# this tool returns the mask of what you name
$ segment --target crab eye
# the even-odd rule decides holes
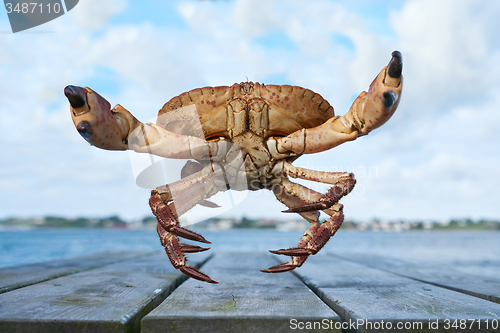
[[[90,139],[93,133],[93,131],[91,127],[91,124],[87,121],[82,121],[76,126],[77,130],[84,139]]]

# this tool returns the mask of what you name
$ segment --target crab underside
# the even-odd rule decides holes
[[[324,151],[368,133],[386,122],[397,109],[402,91],[402,56],[395,50],[389,63],[372,82],[368,91],[361,93],[344,116],[336,116],[330,104],[319,95],[310,90],[294,86],[280,86],[246,82],[227,87],[207,87],[190,91],[171,99],[159,112],[156,124],[140,122],[120,105],[110,108],[110,103],[88,87],[67,86],[64,91],[70,103],[73,121],[79,133],[92,145],[109,150],[132,150],[168,158],[190,159],[181,171],[181,180],[158,187],[151,192],[149,204],[158,221],[157,230],[162,244],[173,266],[192,278],[211,283],[217,283],[204,273],[188,265],[184,254],[209,250],[199,246],[178,242],[180,238],[206,243],[210,243],[201,235],[181,226],[178,218],[197,204],[209,207],[218,207],[208,199],[218,193],[229,190],[271,190],[279,201],[289,208],[283,212],[299,214],[311,224],[295,247],[270,252],[290,256],[292,260],[261,271],[271,273],[285,272],[301,266],[310,255],[316,254],[339,229],[343,221],[343,206],[337,202],[354,189],[355,181],[353,173],[315,171],[294,166],[290,164],[301,155]],[[324,195],[289,179],[298,178],[332,185]],[[320,224],[319,211],[326,213],[330,217]]]

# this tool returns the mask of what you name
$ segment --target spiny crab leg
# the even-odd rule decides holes
[[[186,265],[187,260],[182,253],[189,252],[201,252],[209,249],[207,248],[202,248],[197,246],[184,244],[179,244],[177,237],[173,234],[168,232],[158,223],[157,229],[161,242],[164,247],[169,259],[174,267],[179,270],[186,275],[195,279],[200,280],[205,282],[217,284],[218,282],[214,281],[207,275],[201,272],[197,269],[191,266]]]
[[[336,184],[342,181],[348,180],[353,178],[355,176],[351,173],[343,172],[333,172],[312,170],[295,166],[285,160],[283,163],[283,167],[282,169],[285,174],[293,178],[298,178],[311,181],[319,182],[327,184]]]
[[[153,189],[150,201],[150,206],[153,213],[156,217],[159,223],[164,230],[187,239],[201,242],[211,244],[204,237],[190,230],[180,227],[174,212],[171,206],[164,203],[157,192]]]
[[[296,206],[282,212],[285,213],[295,213],[319,210],[324,210],[329,208],[335,204],[344,196],[350,193],[356,184],[356,180],[354,178],[354,174],[345,172],[338,172],[316,171],[306,169],[293,166],[286,162],[283,169],[285,173],[293,177],[317,181],[333,185],[324,195],[319,198],[316,198],[315,202],[305,204],[300,206]],[[284,185],[288,187],[288,191],[292,193],[302,190],[298,185],[284,179],[283,181]],[[304,198],[304,194],[298,193],[297,196]],[[310,196],[313,193],[308,191]]]
[[[325,194],[313,190],[303,185],[293,182],[286,178],[281,180],[281,186],[291,195],[301,200],[306,204],[315,203],[319,201]],[[321,210],[331,217],[334,213],[334,210],[328,208]],[[306,212],[297,212],[300,214],[304,214]],[[302,206],[300,205],[295,205],[291,208],[298,206]]]
[[[205,282],[214,283],[218,283],[194,267],[186,265],[186,259],[183,253],[187,252],[191,253],[204,251],[209,249],[197,246],[185,244],[179,244],[177,236],[205,243],[210,243],[202,236],[194,232],[181,227],[168,205],[163,202],[158,193],[153,192],[150,201],[151,208],[158,221],[157,230],[162,244],[174,268],[179,269],[186,275]]]
[[[172,184],[159,187],[151,192],[150,205],[153,213],[156,217],[158,222],[157,230],[162,244],[173,266],[192,278],[211,283],[218,283],[205,274],[193,267],[186,265],[186,259],[183,253],[191,253],[205,251],[209,248],[203,248],[195,245],[179,243],[178,237],[182,237],[188,239],[205,243],[210,243],[201,235],[180,226],[177,218],[200,202],[209,197],[217,193],[219,190],[216,185],[213,178],[217,176],[216,173],[207,173],[212,167],[208,165],[196,172]]]
[[[304,247],[301,243],[300,245],[294,248],[277,250],[278,251],[271,251],[272,253],[284,255],[295,256],[307,256],[316,254],[328,241],[336,232],[342,224],[344,219],[343,210],[343,205],[339,204],[335,208],[335,213],[328,219],[323,222],[314,234],[308,243]]]
[[[343,205],[337,204],[329,209],[323,210],[331,217],[319,225],[317,214],[316,220],[308,219],[311,225],[303,235],[297,247],[286,249],[282,249],[269,252],[282,255],[288,255],[292,257],[290,262],[278,264],[262,271],[269,273],[278,273],[292,270],[302,265],[307,259],[309,255],[316,254],[328,241],[336,232],[340,227],[344,219],[343,212]],[[280,191],[274,191],[277,198],[291,209],[299,202],[303,205],[308,201],[317,199],[321,194],[312,190],[308,189],[309,191],[302,190],[299,198],[298,192],[290,192],[289,189],[306,188],[301,185],[290,182],[288,179],[284,178],[280,185]],[[302,215],[306,212],[298,212]],[[312,210],[307,213],[313,213]],[[294,185],[298,185],[296,188]]]
[[[313,237],[319,227],[319,211],[310,211],[308,212],[304,212],[298,213],[305,219],[310,222],[310,226],[303,235],[297,247],[306,247],[309,242]],[[305,204],[303,200],[289,193],[282,183],[286,179],[284,178],[278,186],[273,186],[273,192],[278,200],[288,207],[292,207]],[[261,270],[262,272],[271,273],[276,273],[285,272],[301,266],[307,259],[307,256],[293,256],[290,262],[277,265],[271,267],[266,270]],[[277,253],[274,251],[269,251],[272,253]]]
[[[327,150],[358,137],[364,135],[386,123],[395,112],[400,101],[402,89],[402,57],[400,52],[394,51],[388,65],[378,75],[370,85],[368,92],[362,92],[353,103],[348,113],[343,116],[333,117],[321,125],[313,128],[301,129],[283,138],[270,138],[267,143],[270,150],[275,151],[279,154],[304,154],[315,153]]]
[[[188,160],[181,170],[181,179],[183,179],[189,176],[201,171],[204,167],[202,164]],[[202,200],[197,204],[207,207],[212,208],[216,208],[220,207],[219,205],[211,201],[207,200]]]
[[[281,263],[277,265],[271,267],[265,270],[261,270],[261,272],[270,273],[279,273],[289,271],[301,266],[307,259],[309,255],[296,255],[290,254],[292,257],[290,262]],[[311,223],[310,227],[306,231],[301,238],[297,248],[306,248],[316,233],[320,226],[319,222],[317,220],[315,223]],[[278,254],[283,254],[279,252],[284,250],[274,251],[270,250],[271,253]]]
[[[287,210],[281,212],[288,213],[294,213],[311,211],[328,209],[338,202],[341,198],[349,193],[353,188],[355,182],[347,182],[332,186],[324,196],[320,198],[318,202],[303,205],[294,207]]]
[[[290,192],[283,183],[288,180],[285,177],[278,186],[273,186],[272,190],[274,194],[278,201],[279,201],[285,205],[290,208],[298,206],[302,206],[307,203],[307,202]],[[298,212],[299,216],[300,215],[310,223],[312,224],[317,223],[320,215],[318,211],[305,211],[303,212]]]

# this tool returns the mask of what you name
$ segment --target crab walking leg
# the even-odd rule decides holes
[[[199,171],[183,178],[180,180],[173,183],[161,186],[154,189],[160,194],[163,201],[166,202],[172,201],[175,198],[182,196],[194,186],[198,184],[205,183],[211,178],[218,176],[220,177],[219,172],[220,174],[219,168],[215,173],[213,166],[209,164]]]
[[[181,227],[177,219],[179,215],[188,210],[208,194],[203,194],[201,196],[193,196],[195,191],[200,191],[202,188],[196,188],[177,200],[181,202],[180,207],[175,207],[173,202],[168,205],[163,202],[158,192],[152,190],[152,195],[150,201],[151,208],[158,221],[157,230],[161,241],[172,264],[176,269],[180,269],[183,273],[193,278],[210,283],[217,283],[208,276],[195,268],[186,265],[186,260],[183,253],[204,251],[209,249],[187,244],[179,244],[177,236],[183,237],[191,240],[209,243],[204,237],[194,232]],[[214,194],[213,190],[209,194]]]
[[[183,254],[187,252],[199,252],[209,250],[206,248],[202,248],[197,246],[179,243],[177,238],[174,234],[167,232],[158,222],[157,230],[158,234],[168,256],[174,268],[179,269],[183,273],[188,276],[198,280],[215,284],[219,282],[213,280],[207,275],[195,268],[191,266],[186,265],[187,260]]]
[[[290,194],[300,199],[307,204],[315,203],[319,201],[324,197],[324,194],[313,190],[303,185],[293,182],[288,179],[284,178],[281,182],[281,184],[285,190]],[[322,209],[322,211],[331,216],[334,214],[334,210],[330,209],[331,208]],[[296,207],[300,205],[298,205],[292,207]],[[300,214],[305,212],[299,212]]]
[[[208,243],[203,236],[179,226],[178,218],[201,201],[216,194],[219,190],[211,176],[204,178],[188,187],[185,192],[178,196],[172,194],[176,192],[170,190],[170,187],[175,187],[181,185],[183,180],[177,182],[171,185],[161,186],[151,192],[150,205],[153,213],[164,229],[177,235],[192,240]],[[166,203],[171,202],[170,205]]]
[[[279,273],[289,271],[301,266],[308,258],[309,254],[304,255],[301,251],[295,249],[303,249],[307,247],[320,227],[319,226],[319,222],[311,223],[310,227],[306,231],[303,235],[297,247],[297,248],[292,249],[299,253],[299,255],[290,254],[286,253],[288,255],[292,256],[290,262],[286,262],[270,267],[265,270],[261,270],[261,272],[270,273]],[[278,254],[283,254],[279,252],[284,250],[272,251],[270,250],[271,253]]]
[[[274,253],[295,256],[307,256],[315,253],[324,246],[330,237],[333,236],[343,222],[343,214],[341,217],[343,206],[339,204],[334,204],[331,209],[324,209],[323,211],[331,217],[328,220],[322,223],[318,230],[315,230],[313,236],[307,244],[300,244],[297,248],[283,249],[276,251],[270,251]],[[284,191],[290,195],[297,197],[299,200],[310,203],[324,196],[322,194],[299,184],[294,183],[285,178],[281,182]],[[297,206],[289,208],[292,210]]]
[[[368,134],[372,130],[381,126],[389,120],[396,110],[400,100],[403,85],[402,70],[402,57],[400,52],[394,51],[388,65],[379,74],[371,84],[368,92],[362,92],[354,102],[346,115],[333,117],[321,125],[313,128],[303,129],[282,138],[271,138],[267,143],[270,149],[280,154],[292,153],[299,154],[315,153],[327,150],[346,142],[351,141],[362,135]]]
[[[300,248],[305,248],[314,236],[320,225],[318,220],[319,216],[319,212],[314,212],[304,212],[298,213],[305,219],[310,222],[310,226],[303,235],[297,247]],[[273,192],[278,200],[288,207],[293,207],[299,205],[303,205],[305,202],[299,198],[290,194],[281,184],[273,187]],[[306,261],[308,256],[300,255],[302,256],[292,256],[291,261],[286,263],[282,263],[271,267],[265,270],[261,270],[262,272],[271,273],[277,273],[289,271],[301,266]],[[272,253],[276,253],[276,251],[269,251]]]
[[[293,178],[298,178],[318,182],[329,184],[336,184],[343,181],[348,180],[354,180],[354,174],[345,172],[336,172],[320,171],[312,170],[295,166],[288,162],[284,160],[283,167],[283,171],[289,176]]]
[[[185,244],[179,244],[177,237],[181,237],[200,242],[209,243],[204,237],[190,230],[180,227],[178,220],[179,217],[200,202],[216,194],[219,190],[214,180],[217,175],[216,173],[206,174],[204,171],[211,166],[207,166],[201,170],[173,184],[159,187],[153,191],[150,200],[150,205],[153,213],[156,217],[158,222],[157,230],[163,245],[170,260],[175,268],[179,269],[185,274],[199,280],[211,283],[217,283],[205,274],[190,266],[186,266],[186,261],[183,253],[196,252],[204,251],[208,249],[193,245]],[[183,194],[178,197],[174,195],[176,193]],[[185,192],[180,192],[181,188]]]
[[[216,194],[219,190],[215,184],[210,180],[204,183],[200,183],[195,185],[187,191],[181,196],[173,199],[175,200],[168,206],[172,208],[171,209],[175,218],[179,217],[201,202],[206,198],[208,198]]]
[[[262,272],[275,273],[289,271],[301,266],[307,259],[309,255],[315,254],[322,248],[341,226],[344,218],[343,213],[343,205],[337,204],[330,209],[323,210],[331,217],[319,225],[318,220],[311,222],[311,225],[303,235],[297,247],[286,249],[282,249],[275,251],[269,251],[272,253],[292,256],[291,261],[287,263],[282,263],[271,267],[266,270],[262,270]],[[303,201],[287,191],[284,185],[281,193],[286,193],[281,198],[286,200],[279,200],[289,206],[293,206],[298,201]],[[310,189],[311,193],[321,194]],[[285,179],[281,183],[287,182],[292,183]],[[297,200],[290,199],[294,198]]]
[[[153,189],[149,202],[152,211],[156,218],[158,222],[165,230],[178,236],[184,237],[184,238],[209,244],[211,242],[208,241],[202,236],[194,232],[184,228],[180,227],[174,212],[176,210],[171,208],[174,206],[172,204],[168,205],[164,203],[157,192]]]
[[[325,195],[321,194],[297,183],[292,182],[287,179],[283,180],[282,185],[286,188],[288,192],[300,198],[309,204],[298,206],[283,212],[296,212],[309,210],[324,210],[337,202],[344,196],[351,192],[356,183],[353,173],[341,172],[331,172],[311,170],[294,166],[288,162],[284,161],[283,168],[284,173],[293,178],[297,178],[334,185]],[[316,198],[311,201],[311,197]]]
[[[202,164],[188,160],[184,166],[181,170],[181,178],[183,179],[200,171],[203,170],[204,166]],[[220,207],[219,205],[213,202],[207,200],[203,200],[199,202],[200,205],[211,208],[216,208]]]
[[[282,212],[287,213],[294,212],[296,213],[310,211],[323,210],[327,209],[331,207],[335,204],[344,196],[350,193],[355,186],[356,182],[352,174],[348,174],[348,176],[332,186],[325,194],[320,197],[317,201],[299,206],[292,207]],[[289,182],[290,183],[285,182],[285,187],[287,184],[292,194],[293,193],[296,193],[297,196],[304,196],[302,189],[299,185]],[[307,191],[310,197],[312,190]]]
[[[298,247],[287,249],[283,249],[276,251],[272,251],[272,253],[292,256],[292,258],[299,256],[307,256],[316,254],[328,241],[336,232],[342,224],[344,219],[343,210],[343,205],[339,204],[336,204],[333,210],[333,213],[330,218],[324,221],[314,233],[313,237],[310,240],[304,247],[300,243]]]
[[[273,186],[272,190],[274,194],[278,201],[279,201],[285,205],[290,208],[303,205],[307,203],[303,199],[296,196],[289,192],[283,184],[286,179],[283,179],[280,184]],[[306,211],[304,212],[299,212],[299,214],[311,224],[317,223],[320,215],[318,211]]]

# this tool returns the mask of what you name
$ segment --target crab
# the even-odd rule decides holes
[[[297,213],[310,223],[297,246],[270,252],[291,257],[289,261],[271,267],[261,272],[276,273],[289,271],[301,266],[310,255],[316,254],[339,229],[344,219],[343,206],[339,200],[353,190],[356,182],[353,173],[314,171],[290,164],[302,155],[325,151],[364,135],[386,123],[394,113],[400,101],[402,89],[402,55],[395,50],[390,61],[374,79],[367,92],[362,92],[354,101],[348,112],[342,116],[335,116],[333,107],[320,95],[302,87],[286,85],[266,85],[247,81],[230,86],[208,87],[191,90],[171,99],[159,111],[156,123],[142,123],[118,103],[113,109],[108,101],[88,87],[67,86],[64,92],[69,101],[72,119],[80,135],[92,145],[107,150],[131,150],[167,158],[189,159],[181,172],[181,180],[152,189],[149,205],[157,220],[157,231],[162,244],[173,266],[189,277],[211,283],[218,283],[199,270],[187,264],[186,253],[202,252],[209,249],[192,244],[180,243],[179,238],[206,243],[211,243],[199,234],[180,225],[179,217],[198,204],[210,207],[218,207],[209,198],[220,192],[230,190],[271,190],[279,201],[287,207],[286,213]],[[332,185],[324,195],[289,179],[296,178]],[[320,223],[320,211],[325,213],[330,217]]]

